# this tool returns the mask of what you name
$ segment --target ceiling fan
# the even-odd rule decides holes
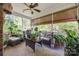
[[[41,10],[35,8],[38,6],[38,3],[29,3],[31,4],[24,3],[25,6],[29,8],[23,9],[23,13],[24,12],[28,10],[32,11],[31,12],[31,14],[34,14],[34,11],[39,12],[41,12]]]

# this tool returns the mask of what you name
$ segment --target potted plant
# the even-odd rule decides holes
[[[64,30],[66,34],[66,36],[62,35],[57,33],[58,34],[53,34],[53,36],[52,36],[55,40],[55,41],[59,42],[63,42],[65,46],[64,51],[65,49],[65,55],[68,56],[75,56],[79,55],[79,39],[76,31],[72,30],[68,30],[66,29]],[[58,44],[59,46],[59,43]],[[55,46],[56,46],[56,45],[55,44]]]
[[[63,46],[64,42],[62,41],[66,38],[62,35],[57,33],[58,34],[53,34],[53,36],[52,36],[55,40],[55,42],[54,47],[58,47],[58,48]]]
[[[65,40],[64,41],[66,45],[65,48],[65,55],[68,56],[74,56],[79,55],[79,49],[78,51],[79,47],[79,42],[76,31],[70,30],[65,30],[65,31],[67,35]]]
[[[35,41],[37,39],[35,39],[37,35],[37,33],[31,33],[31,37],[30,40]]]

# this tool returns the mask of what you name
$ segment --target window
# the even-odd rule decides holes
[[[50,31],[48,32],[52,31],[52,24],[46,24],[42,25],[38,25],[34,27],[38,27],[38,30],[41,31]]]
[[[31,20],[29,19],[23,18],[23,31],[25,31],[29,29],[31,29]]]
[[[78,32],[78,25],[77,21],[73,21],[75,22],[66,22],[53,24],[53,32],[58,32],[62,34],[63,34],[64,30],[65,29],[72,30],[76,30],[74,31]]]
[[[13,21],[18,27],[18,29],[22,30],[22,17],[14,16],[13,14]]]

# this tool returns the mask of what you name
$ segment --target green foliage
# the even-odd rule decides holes
[[[65,45],[69,48],[73,48],[75,45],[79,44],[79,37],[78,39],[76,31],[70,30],[63,30],[65,31],[67,36],[66,37],[63,35],[56,33],[58,34],[53,34],[53,36],[51,37],[55,38],[56,41],[63,42],[67,44]]]
[[[77,35],[76,31],[70,30],[65,30],[66,33],[68,37],[76,38],[77,36]]]
[[[51,31],[52,25],[53,24],[44,24],[42,25],[37,25],[36,28],[37,26],[39,30],[37,31]]]
[[[36,33],[31,33],[31,39],[36,37]]]
[[[54,37],[56,41],[60,42],[64,42],[65,38],[63,35],[56,33],[58,34],[54,34],[53,37],[53,39]]]
[[[79,42],[76,31],[70,30],[65,30],[65,31],[67,35],[66,40],[65,38],[65,42],[67,46],[67,47],[71,48],[72,46],[72,48],[79,43]]]
[[[31,40],[35,41],[37,39],[35,39],[38,35],[38,31],[33,31],[32,33],[31,31],[31,36],[30,40]]]
[[[70,29],[74,30],[78,27],[78,23],[76,22],[68,22],[64,23],[60,23],[56,25],[58,26],[62,29],[67,28],[65,29]]]
[[[13,20],[10,24],[10,26],[8,28],[11,33],[11,34],[15,34],[20,31],[22,31],[18,29],[18,25],[14,24]]]
[[[5,45],[9,42],[6,40],[2,43]]]

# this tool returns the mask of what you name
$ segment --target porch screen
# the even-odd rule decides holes
[[[73,7],[60,11],[53,13],[53,23],[66,22],[72,21],[76,21],[77,9],[76,5],[75,7]]]
[[[38,18],[32,20],[32,24],[36,25],[47,24],[52,23],[52,14],[51,14]]]

